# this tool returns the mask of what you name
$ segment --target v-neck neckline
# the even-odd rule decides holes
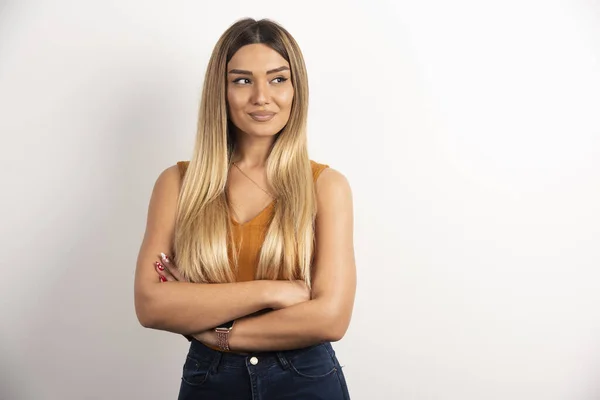
[[[269,209],[275,204],[275,200],[273,200],[256,215],[252,218],[243,223],[237,222],[231,213],[230,214],[230,218],[233,224],[237,226],[243,227],[247,225],[251,224],[261,217]]]

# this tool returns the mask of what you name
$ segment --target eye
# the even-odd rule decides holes
[[[271,82],[279,83],[283,83],[288,80],[288,78],[282,77],[278,77],[272,80],[274,81]]]
[[[234,80],[233,79],[233,83],[239,84],[241,85],[245,85],[250,83],[250,80],[247,78],[238,78]]]

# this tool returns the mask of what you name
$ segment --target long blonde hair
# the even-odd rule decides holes
[[[294,96],[290,116],[286,126],[277,134],[266,162],[267,179],[275,192],[274,210],[259,257],[255,279],[302,279],[310,286],[311,266],[314,248],[314,223],[316,215],[316,199],[311,167],[307,149],[306,124],[308,105],[308,81],[304,60],[298,44],[284,28],[270,20],[243,19],[237,22],[227,29],[218,41],[210,58],[205,77],[198,119],[196,143],[179,196],[173,247],[177,264],[183,275],[193,282],[217,283],[234,282],[237,268],[237,245],[233,239],[231,220],[225,190],[232,156],[236,143],[228,122],[226,90],[226,65],[238,49],[245,45],[259,43],[267,45],[279,53],[290,65]]]

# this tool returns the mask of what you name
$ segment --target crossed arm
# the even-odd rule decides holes
[[[158,179],[150,202],[146,232],[137,262],[135,285],[135,298],[136,312],[141,324],[146,327],[184,334],[193,334],[198,339],[213,346],[217,341],[210,328],[236,318],[236,323],[230,335],[230,348],[235,351],[264,351],[294,349],[325,341],[335,341],[341,339],[347,330],[351,317],[355,294],[356,278],[353,244],[353,211],[351,190],[345,177],[335,170],[328,168],[322,172],[316,184],[318,210],[315,229],[316,243],[313,270],[312,291],[310,300],[255,316],[256,311],[280,307],[280,293],[293,283],[280,281],[258,281],[222,284],[198,284],[183,282],[160,282],[153,267],[156,257],[161,251],[169,251],[174,228],[175,208],[181,182],[176,165],[164,171]]]

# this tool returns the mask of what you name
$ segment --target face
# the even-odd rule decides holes
[[[263,44],[250,44],[242,47],[236,52],[227,65],[227,96],[229,117],[237,129],[248,135],[266,137],[275,135],[285,126],[289,119],[294,94],[289,63],[278,52]]]

